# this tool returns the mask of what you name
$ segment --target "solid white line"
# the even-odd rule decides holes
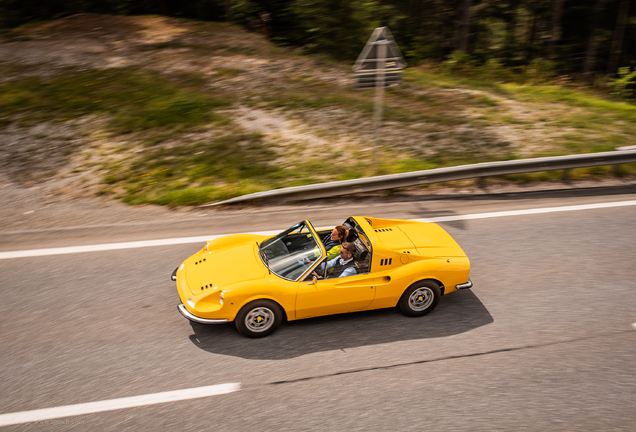
[[[32,422],[55,419],[114,410],[142,406],[200,398],[230,393],[240,390],[240,382],[223,384],[158,393],[101,401],[78,404],[28,411],[4,414],[0,414],[0,426],[4,426]]]
[[[115,250],[145,247],[173,245],[188,243],[203,242],[211,240],[220,236],[216,236],[203,236],[144,241],[140,241],[115,243],[81,246],[64,247],[7,252],[0,252],[0,259],[53,255]]]
[[[0,252],[0,260],[7,259],[55,255],[104,251],[135,248],[173,245],[206,242],[222,236],[223,235],[202,236],[156,240],[116,243],[82,246],[27,250],[20,251]],[[419,222],[443,222],[478,219],[550,213],[555,212],[576,211],[617,207],[630,206],[636,205],[636,200],[630,201],[590,204],[508,211],[462,215],[456,215],[411,220]],[[260,235],[275,235],[280,231],[264,231],[250,233]]]
[[[557,212],[574,211],[617,207],[630,206],[636,205],[636,200],[632,201],[628,201],[604,203],[591,204],[568,206],[545,208],[532,209],[508,211],[462,215],[447,216],[424,219],[413,219],[413,221],[424,222],[440,222],[466,220],[479,219],[498,217],[516,216]]]
[[[105,251],[136,248],[185,244],[194,243],[203,243],[223,236],[225,235],[210,235],[202,236],[166,239],[102,244],[54,248],[39,249],[18,251],[0,252],[0,260],[5,259],[33,257],[42,256]],[[281,231],[264,231],[262,232],[255,232],[250,234],[263,235],[275,235]]]

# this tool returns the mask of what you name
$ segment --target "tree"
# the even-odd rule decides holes
[[[298,35],[297,40],[301,41],[308,52],[326,52],[337,58],[348,59],[355,58],[377,24],[373,18],[377,13],[379,5],[374,0],[352,0],[348,1],[332,0],[295,0],[291,6],[291,11],[296,18]]]
[[[590,34],[588,41],[583,70],[584,79],[590,80],[592,75],[593,69],[596,63],[597,47],[598,49],[600,34],[600,16],[605,6],[605,3],[609,0],[596,0],[592,14]]]
[[[462,0],[462,9],[458,32],[458,37],[457,48],[461,51],[468,52],[469,40],[470,32],[470,28],[474,12],[473,5],[473,0]]]
[[[615,75],[618,68],[619,60],[621,52],[622,44],[623,39],[629,16],[629,12],[630,0],[621,0],[618,13],[610,54],[607,70],[607,73],[611,75]]]
[[[555,56],[555,48],[561,37],[561,23],[563,12],[563,7],[566,0],[554,0],[554,5],[552,15],[552,19],[551,32],[549,46],[547,56],[547,60],[554,60]]]
[[[473,20],[480,12],[488,7],[493,3],[499,0],[484,0],[480,3],[476,5],[473,4],[473,0],[462,0],[462,7],[461,16],[458,28],[458,37],[457,48],[461,51],[467,53],[469,52],[469,48],[471,33],[471,28]]]

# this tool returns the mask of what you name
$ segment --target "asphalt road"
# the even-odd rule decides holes
[[[474,289],[444,296],[435,312],[423,318],[406,318],[393,309],[290,322],[266,339],[254,340],[241,337],[232,326],[204,326],[187,322],[177,311],[178,296],[169,275],[181,260],[200,248],[192,244],[53,256],[0,260],[2,300],[0,307],[0,414],[54,407],[226,383],[241,383],[241,390],[225,395],[62,418],[55,421],[7,426],[1,430],[150,430],[279,431],[429,430],[632,431],[636,422],[636,253],[636,206],[449,222],[440,224],[454,236],[471,259]],[[139,225],[112,225],[5,233],[1,246],[2,251],[170,237],[282,228],[315,212],[318,225],[334,224],[350,214],[412,218],[636,199],[632,189],[616,193],[559,193],[519,196],[382,203],[363,203],[260,209],[193,216],[182,230],[174,221]]]

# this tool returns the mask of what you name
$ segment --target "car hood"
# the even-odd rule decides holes
[[[186,263],[186,276],[187,284],[192,294],[196,295],[210,289],[222,289],[233,283],[241,282],[263,278],[266,274],[266,270],[258,255],[258,251],[255,240],[261,237],[247,238],[238,236],[232,239],[225,238],[214,241],[208,243],[208,250],[195,255]]]
[[[434,257],[461,257],[466,256],[462,249],[457,243],[445,230],[435,223],[417,223],[415,224],[400,224],[385,228],[375,230],[378,237],[385,247],[399,252],[408,253],[413,253],[425,256]]]

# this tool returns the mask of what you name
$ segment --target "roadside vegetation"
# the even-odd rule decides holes
[[[74,185],[75,192],[119,199],[130,204],[151,203],[172,206],[203,204],[247,193],[282,187],[488,161],[603,151],[636,144],[636,106],[619,94],[611,95],[560,76],[541,63],[513,70],[492,62],[481,66],[461,64],[461,58],[440,63],[424,63],[406,69],[402,86],[386,90],[381,146],[374,144],[372,122],[374,90],[354,90],[350,64],[318,55],[308,57],[293,51],[272,46],[261,37],[227,25],[153,17],[118,17],[129,26],[119,34],[95,34],[92,44],[116,40],[124,47],[118,54],[121,64],[105,67],[111,53],[105,47],[103,58],[85,52],[80,45],[72,62],[30,63],[22,57],[12,60],[5,55],[0,67],[0,134],[6,142],[35,142],[34,147],[2,145],[6,180],[30,184],[58,178]],[[77,36],[60,31],[70,20],[17,29],[27,42],[9,38],[0,49],[36,49],[38,39],[56,42],[60,50]],[[571,178],[599,178],[615,174],[606,167],[575,170]],[[558,180],[559,172],[512,176],[494,181]],[[109,20],[107,16],[80,17],[74,25],[95,28]],[[51,167],[36,159],[51,158],[54,151],[68,156]],[[623,165],[621,175],[636,175],[635,166]],[[155,36],[130,43],[145,31]],[[223,38],[223,49],[213,43]],[[38,166],[42,166],[38,176],[32,175]],[[65,138],[58,137],[61,127]]]

